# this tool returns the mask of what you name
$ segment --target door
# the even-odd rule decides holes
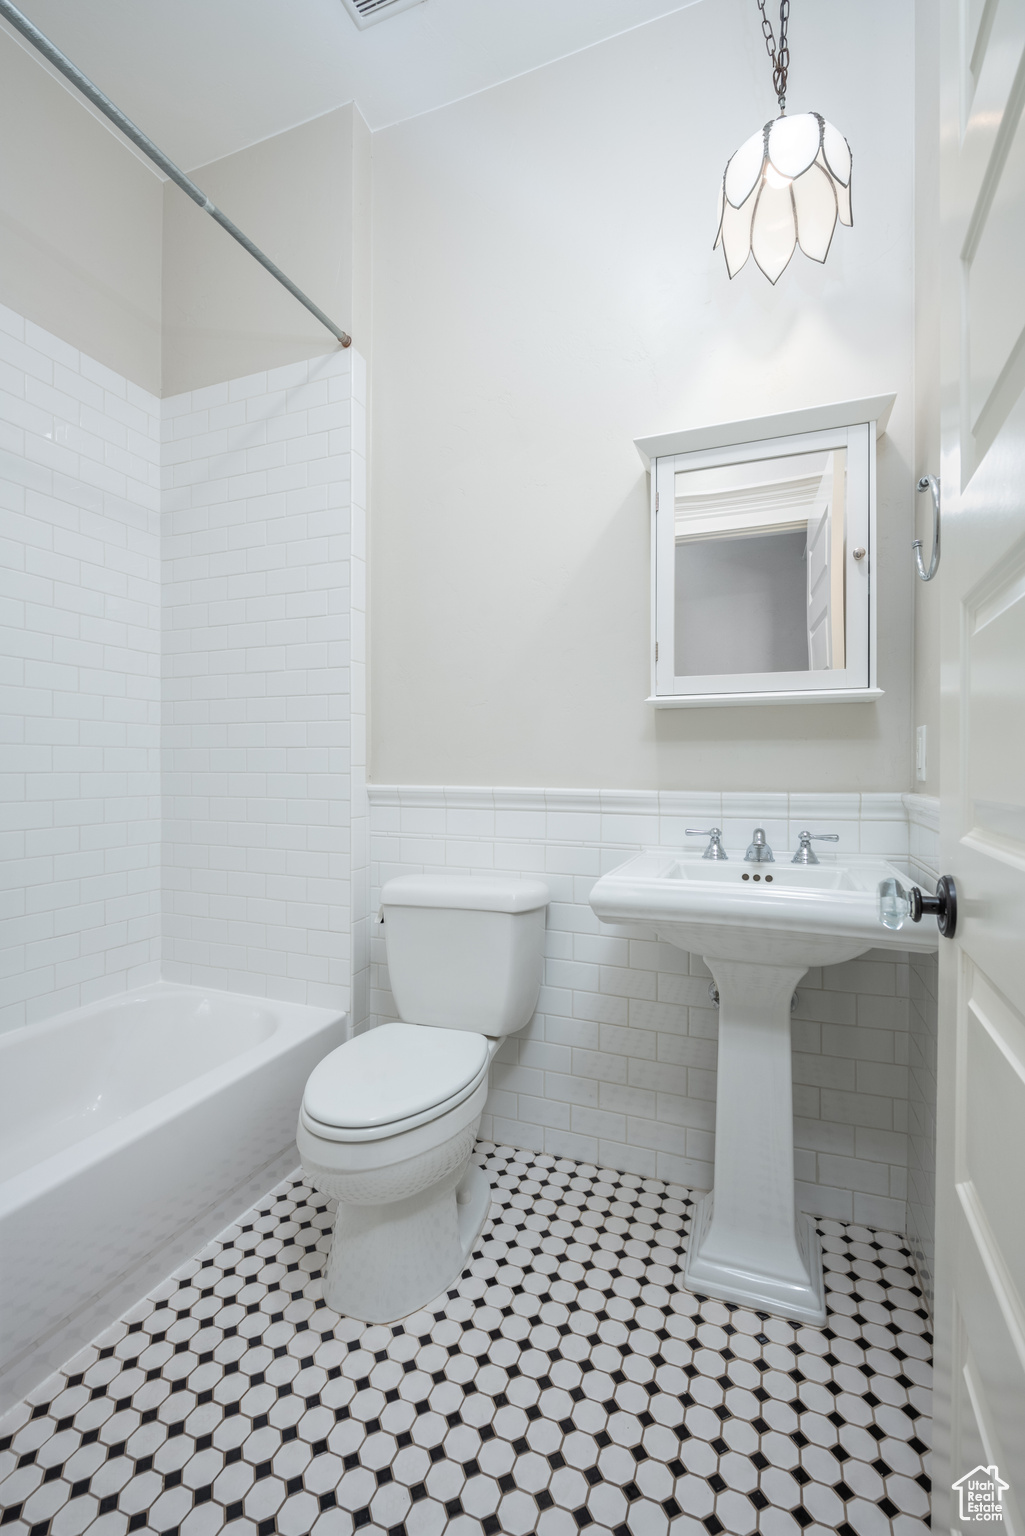
[[[997,1468],[1004,1484],[1004,1523],[994,1528],[1023,1536],[1025,1515],[1025,119],[1025,0],[942,0],[941,23],[942,500],[944,544],[941,571],[941,867],[956,877],[961,906],[957,936],[942,947],[937,1158],[936,1423],[934,1526],[939,1531],[980,1530],[979,1521],[963,1521],[951,1485],[978,1468]]]

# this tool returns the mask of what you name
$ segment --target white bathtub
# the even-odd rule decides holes
[[[345,1015],[325,1009],[160,983],[0,1036],[0,1414],[141,1294],[298,1162],[293,1139],[303,1087],[315,1063],[344,1039]]]

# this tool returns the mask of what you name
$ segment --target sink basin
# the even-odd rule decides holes
[[[869,856],[837,856],[813,865],[793,865],[786,854],[773,864],[748,864],[740,859],[718,862],[674,850],[651,850],[634,857],[598,880],[589,899],[597,916],[606,922],[642,924],[664,941],[702,956],[717,983],[719,1003],[714,1189],[698,1203],[683,1278],[692,1291],[805,1322],[823,1323],[825,1312],[821,1254],[811,1218],[795,1211],[790,1005],[794,989],[809,967],[848,961],[871,948],[930,950],[939,946],[935,918],[897,933],[881,925],[877,887],[886,878],[908,879],[905,873],[885,860]]]
[[[590,902],[598,917],[611,922],[639,922],[656,927],[660,937],[688,951],[719,958],[802,965],[803,969],[850,959],[870,948],[934,950],[938,942],[934,918],[911,931],[906,927],[898,934],[881,926],[878,910],[879,881],[892,877],[907,883],[907,874],[881,858],[867,856],[838,857],[815,865],[793,865],[785,854],[774,864],[752,865],[739,860],[705,861],[700,855],[654,849],[636,856],[601,878],[591,891]]]

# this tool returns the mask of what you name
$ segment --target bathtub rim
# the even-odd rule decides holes
[[[147,1129],[173,1119],[190,1105],[207,1101],[233,1081],[250,1076],[283,1050],[334,1024],[347,1022],[348,1011],[172,982],[158,981],[55,1015],[45,1021],[24,1025],[0,1035],[0,1060],[12,1042],[65,1027],[71,1019],[84,1022],[97,1013],[145,1002],[156,996],[186,995],[194,998],[232,999],[261,1004],[278,1018],[269,1036],[217,1065],[188,1078],[184,1084],[152,1098],[106,1126],[59,1149],[22,1170],[0,1180],[0,1222],[61,1181],[61,1175],[94,1166],[118,1146],[137,1139]]]

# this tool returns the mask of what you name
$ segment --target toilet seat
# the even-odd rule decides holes
[[[395,1021],[346,1042],[322,1060],[308,1079],[300,1113],[300,1122],[312,1134],[326,1140],[342,1142],[372,1141],[394,1136],[442,1116],[471,1096],[486,1076],[492,1055],[491,1042],[484,1036],[471,1031],[442,1029]]]

